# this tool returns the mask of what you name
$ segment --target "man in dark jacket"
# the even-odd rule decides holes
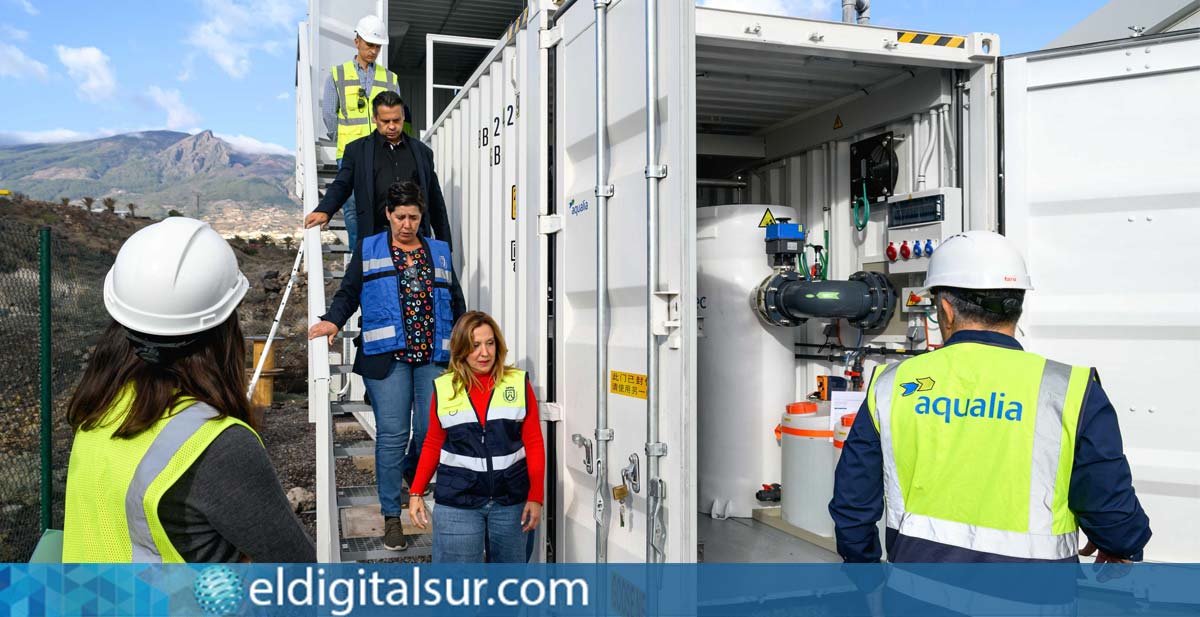
[[[305,217],[305,228],[326,224],[350,197],[354,195],[358,224],[357,239],[366,238],[386,228],[384,208],[388,187],[397,181],[412,181],[421,187],[428,214],[422,222],[420,235],[444,241],[454,248],[447,211],[434,166],[432,150],[424,144],[404,134],[404,102],[396,92],[386,91],[375,96],[372,102],[376,130],[366,137],[354,141],[346,146],[340,170],[316,209]]]

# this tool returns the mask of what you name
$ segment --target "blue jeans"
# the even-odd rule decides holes
[[[416,365],[394,359],[387,375],[382,379],[363,378],[375,416],[376,430],[376,445],[375,450],[376,476],[381,512],[385,516],[401,516],[402,506],[407,500],[407,495],[402,494],[403,466],[409,441],[414,401],[420,414],[428,416],[433,389],[433,381],[444,369],[435,363]]]
[[[352,191],[350,196],[342,207],[342,211],[348,237],[347,243],[352,251],[356,249],[357,231],[357,216],[355,195]],[[342,166],[342,159],[338,159],[337,164],[340,171]]]
[[[480,563],[484,562],[485,540],[488,563],[526,563],[526,533],[521,530],[521,517],[525,503],[508,506],[501,505],[489,500],[484,506],[474,509],[462,509],[439,504],[435,505],[433,513],[433,552],[432,559],[434,563]]]
[[[405,476],[415,476],[418,467],[422,449],[429,426],[431,401],[433,394],[433,388],[432,381],[445,372],[447,365],[432,362],[418,369],[419,377],[425,383],[416,385],[416,397],[412,420],[411,441],[400,469]]]

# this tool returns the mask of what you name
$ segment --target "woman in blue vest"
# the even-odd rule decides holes
[[[505,364],[507,349],[497,324],[488,314],[472,310],[461,317],[452,334],[449,370],[435,381],[435,397],[429,410],[430,426],[410,496],[409,508],[412,521],[423,530],[429,524],[422,492],[435,471],[439,477],[434,494],[437,520],[433,544],[433,561],[469,563],[486,560],[493,563],[524,562],[528,559],[526,534],[536,529],[541,519],[543,496],[544,449],[536,400],[525,372]]]
[[[384,546],[391,551],[408,548],[401,523],[403,479],[411,479],[429,420],[423,411],[430,406],[433,382],[444,370],[450,358],[451,333],[456,317],[464,311],[463,295],[452,267],[450,248],[446,242],[420,236],[418,231],[426,211],[420,188],[413,182],[398,182],[389,189],[385,205],[388,230],[362,239],[327,313],[310,330],[309,337],[328,336],[332,345],[334,336],[358,308],[362,307],[362,334],[355,342],[361,347],[355,358],[353,372],[362,376],[376,419],[376,475],[381,511],[385,519]],[[409,446],[410,428],[413,439]]]

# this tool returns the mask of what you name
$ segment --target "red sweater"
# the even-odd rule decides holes
[[[530,482],[530,487],[527,501],[544,503],[544,489],[543,484],[545,461],[544,445],[541,433],[537,403],[532,387],[527,380],[527,413],[522,426],[522,436],[526,453],[526,461]],[[439,465],[441,450],[447,435],[437,418],[437,402],[435,397],[431,401],[429,425],[410,493],[416,495],[422,494]],[[494,382],[490,375],[477,375],[480,384],[470,390],[469,397],[481,424],[486,425],[486,413],[493,390]]]

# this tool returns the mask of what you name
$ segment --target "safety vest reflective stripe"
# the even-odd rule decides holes
[[[879,430],[883,460],[887,526],[906,536],[919,538],[981,552],[1027,559],[1055,560],[1073,557],[1078,549],[1076,531],[1053,534],[1054,507],[1062,442],[1064,408],[1072,371],[1071,366],[1047,360],[1043,372],[1038,398],[1032,450],[1028,533],[1007,531],[915,514],[906,510],[897,470],[892,430],[892,400],[898,364],[886,367],[873,385],[873,415]]]
[[[175,414],[157,436],[138,464],[125,496],[125,507],[127,524],[132,546],[132,561],[137,562],[161,563],[163,558],[153,538],[146,513],[145,498],[150,486],[184,444],[207,422],[218,415],[215,409],[203,403],[196,403]]]
[[[900,364],[893,364],[884,368],[882,374],[874,381],[874,416],[880,436],[883,459],[886,511],[886,526],[899,530],[904,511],[903,495],[900,487],[890,423],[891,395],[894,387],[896,370]]]
[[[499,420],[501,419],[519,421],[524,421],[526,414],[526,406],[497,406],[493,405],[488,409],[487,416],[489,420],[495,419]]]
[[[367,343],[396,337],[396,328],[390,325],[385,327],[364,331],[362,335],[364,343]]]
[[[477,417],[473,409],[454,409],[450,410],[439,410],[438,418],[444,429],[476,421]],[[487,412],[487,420],[506,420],[523,421],[526,415],[526,407],[518,407],[498,406],[492,405]]]
[[[473,409],[463,409],[441,410],[439,408],[438,415],[439,421],[444,429],[476,421],[476,416]]]
[[[1064,406],[1073,367],[1047,359],[1040,386],[1035,420],[1031,467],[1029,525],[1029,533],[1049,535],[1053,532],[1054,513],[1053,508],[1061,450]],[[1074,555],[1076,547],[1072,547],[1069,555]]]
[[[435,268],[434,273],[437,278],[447,282],[451,279],[451,275],[450,271],[445,269],[439,268]]]
[[[439,462],[444,465],[466,469],[476,472],[484,473],[488,471],[488,459],[452,453],[441,450]],[[501,471],[507,469],[526,457],[525,447],[521,447],[518,451],[507,455],[491,457],[492,471]]]
[[[371,259],[364,259],[362,263],[363,274],[366,275],[373,274],[375,271],[380,270],[394,269],[394,263],[392,259],[388,258],[375,258]]]

